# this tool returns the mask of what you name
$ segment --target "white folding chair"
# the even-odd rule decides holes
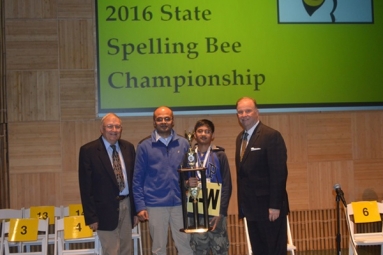
[[[247,255],[252,255],[252,249],[250,240],[249,235],[247,223],[246,217],[243,218],[243,223],[245,228],[245,232],[247,247]]]
[[[288,251],[293,255],[295,255],[296,246],[293,243],[293,242],[290,226],[289,222],[289,218],[287,215],[287,238],[288,236],[287,245],[287,251]]]
[[[23,216],[24,208],[23,208],[19,210],[15,209],[0,209],[0,224],[1,226],[0,233],[2,233],[2,229],[4,225],[4,223],[12,218],[23,218]],[[4,237],[2,234],[0,237],[0,255],[4,254],[3,253]],[[20,248],[19,249],[20,251]]]
[[[359,202],[354,202],[347,204],[346,215],[347,224],[349,228],[350,233],[349,248],[349,255],[357,254],[356,251],[358,246],[375,245],[381,245],[381,255],[383,255],[383,225],[379,232],[373,232],[373,228],[366,228],[368,232],[358,233],[356,231],[356,225],[360,223],[365,223],[382,222],[380,214],[383,214],[383,203],[378,202],[374,201],[361,201]]]
[[[33,206],[24,210],[23,218],[37,218],[45,220],[47,220],[49,225],[52,226],[49,228],[48,237],[48,241],[47,239],[48,244],[54,244],[54,230],[55,218],[61,218],[63,213],[62,212],[62,207],[50,206]],[[26,245],[27,252],[30,248],[30,245]]]
[[[63,207],[62,205],[62,215],[63,217],[72,216],[78,216],[83,215],[83,211],[82,204],[68,204],[70,205]]]
[[[68,206],[64,207],[62,207],[63,217],[74,216],[79,216],[83,215],[83,211],[82,204],[69,204]],[[93,232],[93,238],[89,238],[89,242],[93,242],[93,239],[98,243],[96,245],[99,249],[98,253],[101,254],[102,254],[102,249],[100,241],[97,235],[97,232]],[[64,249],[68,250],[71,243],[75,243],[79,240],[67,240],[65,243],[65,247]]]
[[[291,253],[293,255],[295,255],[296,246],[293,243],[290,227],[289,222],[288,216],[286,216],[287,218],[287,251]],[[252,249],[248,231],[247,222],[246,217],[243,218],[244,222],[245,232],[246,236],[247,248],[248,252],[247,255],[252,255]]]
[[[141,234],[140,223],[138,223],[138,225],[133,228],[132,231],[132,237],[133,243],[134,255],[138,255],[138,246],[139,248],[139,254],[142,255],[143,255],[142,244]]]
[[[12,219],[9,221],[5,222],[2,228],[2,236],[7,236],[9,237],[4,239],[4,247],[5,255],[47,255],[48,224],[48,221],[44,220],[36,219],[26,219],[22,218],[20,219]],[[21,247],[29,245],[36,246],[36,251],[31,252],[27,250],[28,251],[19,250],[15,253],[11,253],[10,250],[11,245],[17,246],[21,243]]]
[[[84,216],[70,216],[60,219],[56,219],[55,228],[54,254],[55,255],[61,255],[70,254],[74,255],[87,254],[100,254],[101,250],[99,243],[98,236],[93,233],[88,226],[85,226]],[[70,249],[68,244],[84,244],[86,243],[93,243],[92,248]]]

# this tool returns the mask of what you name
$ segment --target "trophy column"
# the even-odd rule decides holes
[[[182,204],[183,218],[183,222],[184,228],[179,230],[182,232],[189,233],[201,233],[209,231],[212,228],[209,228],[208,215],[207,197],[206,176],[206,168],[200,167],[196,167],[196,154],[192,147],[193,134],[185,132],[185,136],[189,142],[189,149],[186,156],[186,163],[179,169],[181,194],[183,195]],[[201,175],[200,181],[197,187],[192,187],[186,188],[185,184],[187,180],[186,177],[188,176],[195,177],[197,171],[200,171]],[[192,212],[188,211],[188,203],[192,203]],[[199,203],[202,203],[202,212],[200,212],[198,207]],[[203,224],[200,224],[199,217],[203,217]],[[191,221],[190,223],[188,215],[192,214]],[[202,192],[202,198],[198,196]]]

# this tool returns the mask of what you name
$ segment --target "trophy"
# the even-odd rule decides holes
[[[206,168],[202,167],[197,167],[197,155],[194,149],[193,150],[192,142],[194,138],[194,134],[191,132],[185,132],[185,137],[189,143],[189,148],[185,156],[185,159],[179,171],[180,175],[180,183],[182,198],[182,203],[183,217],[184,229],[180,229],[181,232],[190,233],[201,233],[206,232],[210,230],[208,226],[208,209],[206,199],[207,199],[206,178]],[[185,177],[188,176],[195,177],[198,170],[201,174],[201,179],[196,187],[190,187],[186,190],[185,184],[186,182]],[[198,216],[199,218],[198,203],[200,202],[198,196],[202,190],[202,199],[203,211],[202,213],[204,218],[203,225],[200,226]],[[189,225],[188,217],[187,204],[191,201],[193,205],[193,216]]]

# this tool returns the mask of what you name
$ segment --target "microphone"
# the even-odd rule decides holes
[[[334,189],[337,195],[341,200],[345,207],[347,207],[347,204],[345,200],[343,191],[342,190],[340,185],[339,184],[335,184],[334,187]]]

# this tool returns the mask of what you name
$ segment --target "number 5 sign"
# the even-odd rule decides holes
[[[351,202],[354,214],[354,219],[355,223],[361,223],[374,222],[381,221],[380,213],[379,212],[378,205],[376,201],[362,201],[358,202]]]

